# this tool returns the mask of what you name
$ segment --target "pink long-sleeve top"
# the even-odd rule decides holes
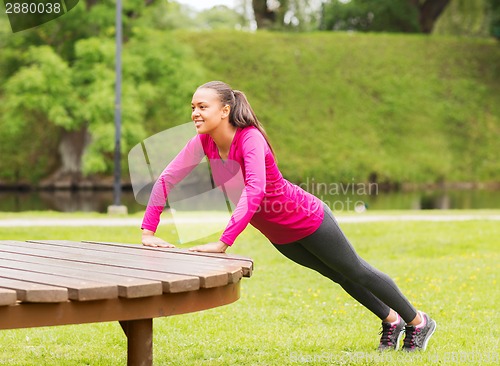
[[[209,159],[214,180],[218,187],[224,186],[230,199],[236,206],[220,240],[228,245],[232,245],[237,237],[249,223],[263,233],[272,243],[279,244],[291,243],[312,234],[321,224],[324,214],[322,202],[318,198],[283,178],[268,144],[264,137],[257,128],[253,127],[238,128],[231,145],[227,161],[221,159],[215,142],[209,135],[201,134],[193,137],[160,175],[153,187],[148,205],[142,223],[142,228],[155,232],[157,228],[169,191],[188,174],[205,156]],[[236,174],[241,174],[241,187],[231,187],[231,182],[237,182]]]

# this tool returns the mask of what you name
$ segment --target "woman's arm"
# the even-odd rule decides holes
[[[204,155],[203,147],[201,142],[200,135],[195,135],[186,145],[172,161],[168,165],[160,175],[153,186],[147,207],[146,208],[142,223],[141,228],[146,231],[146,241],[156,240],[148,237],[154,234],[160,221],[160,216],[165,206],[168,195],[172,188],[188,175],[200,162]]]
[[[229,246],[233,244],[236,238],[246,227],[260,206],[265,194],[266,180],[266,167],[265,156],[269,148],[267,142],[258,130],[250,129],[241,140],[241,150],[243,154],[243,160],[245,169],[244,188],[229,222],[219,240]]]
[[[268,147],[267,143],[259,131],[251,129],[241,140],[241,146],[245,170],[245,185],[232,216],[219,241],[214,243],[210,243],[193,247],[189,249],[190,251],[205,252],[225,252],[227,248],[233,244],[236,238],[246,227],[259,207],[265,194],[266,178],[266,172],[265,157]]]

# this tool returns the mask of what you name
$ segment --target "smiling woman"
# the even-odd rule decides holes
[[[198,132],[163,171],[154,184],[142,223],[142,244],[151,247],[175,247],[155,235],[166,200],[176,185],[205,157],[209,160],[214,182],[224,190],[227,161],[233,161],[242,173],[243,188],[238,195],[228,195],[228,199],[236,205],[227,225],[218,241],[196,246],[189,250],[197,252],[225,252],[249,224],[258,229],[273,245],[282,254],[293,262],[314,270],[338,284],[350,295],[382,320],[382,336],[378,347],[380,351],[398,349],[402,333],[406,332],[402,350],[409,352],[425,349],[429,340],[436,328],[436,322],[413,306],[389,276],[370,265],[358,255],[340,228],[329,207],[318,198],[286,180],[278,168],[274,154],[263,128],[243,92],[232,89],[226,82],[212,81],[197,87],[192,99],[192,119]]]

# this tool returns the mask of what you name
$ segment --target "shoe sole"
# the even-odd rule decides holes
[[[399,346],[404,333],[405,333],[404,330],[405,328],[403,327],[396,341],[396,346],[395,344],[394,350],[398,350],[400,348]]]

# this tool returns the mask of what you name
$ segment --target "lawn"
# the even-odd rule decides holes
[[[414,222],[344,223],[342,227],[360,254],[369,262],[394,278],[404,292],[417,307],[431,314],[439,325],[425,353],[405,354],[398,352],[379,353],[375,351],[378,342],[380,323],[378,319],[346,295],[340,287],[312,271],[298,266],[284,258],[253,228],[247,228],[229,252],[250,257],[256,262],[253,277],[243,279],[241,297],[236,303],[216,309],[154,320],[154,365],[367,365],[382,364],[443,365],[465,363],[472,365],[498,364],[500,333],[497,329],[499,296],[497,277],[500,265],[500,226],[498,221],[475,220],[470,221],[436,222],[420,221]],[[92,324],[0,331],[0,365],[124,365],[126,361],[126,340],[119,325],[115,323]],[[85,227],[77,228],[34,227],[27,228],[0,228],[0,239],[32,239],[107,240],[131,243],[139,242],[139,229],[134,227]],[[166,239],[171,238],[173,228],[164,224],[158,234]]]

